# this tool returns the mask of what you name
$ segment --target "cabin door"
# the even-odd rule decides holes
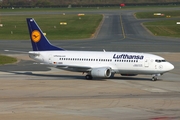
[[[52,64],[52,56],[54,55],[50,54],[49,55],[48,57],[50,58],[48,58],[49,62],[49,64]]]
[[[148,58],[146,58],[144,62],[144,67],[149,67],[149,65],[150,59]]]

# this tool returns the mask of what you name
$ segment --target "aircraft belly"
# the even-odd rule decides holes
[[[118,72],[116,73],[125,74],[156,74],[159,72],[152,70],[114,70]]]

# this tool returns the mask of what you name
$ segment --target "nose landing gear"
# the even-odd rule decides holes
[[[160,76],[162,75],[160,74],[155,74],[153,75],[151,80],[153,81],[157,81],[159,75]]]

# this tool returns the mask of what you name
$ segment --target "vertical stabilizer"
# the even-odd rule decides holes
[[[43,51],[58,50],[63,50],[62,48],[58,48],[58,47],[52,45],[44,35],[42,31],[37,24],[33,18],[27,18],[27,21],[29,32],[32,45],[33,51]]]

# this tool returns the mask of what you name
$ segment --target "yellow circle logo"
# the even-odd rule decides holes
[[[41,33],[37,30],[34,30],[31,35],[32,40],[36,43],[40,41],[41,37]]]

